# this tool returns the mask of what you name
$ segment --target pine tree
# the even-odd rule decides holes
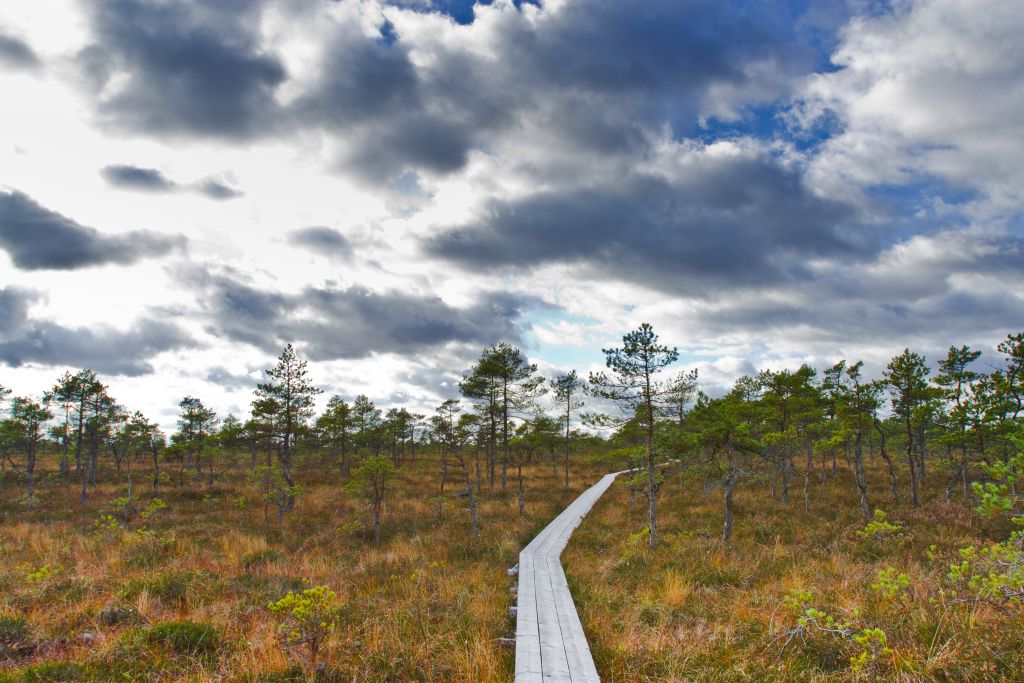
[[[322,391],[312,383],[308,373],[306,360],[300,360],[290,342],[282,352],[275,367],[266,371],[267,381],[257,385],[256,396],[265,401],[264,406],[277,408],[274,418],[277,453],[282,475],[289,487],[295,487],[295,482],[292,473],[292,451],[297,431],[314,412],[314,397]],[[289,494],[287,507],[290,511],[294,505],[294,496]]]
[[[907,458],[910,469],[911,489],[911,502],[914,507],[919,507],[919,484],[920,466],[916,460],[915,449],[916,422],[919,408],[929,399],[929,388],[927,382],[929,371],[924,357],[905,348],[903,353],[893,358],[888,365],[884,375],[890,389],[894,414],[904,426],[907,439]]]
[[[654,433],[656,417],[671,393],[671,387],[657,381],[658,373],[678,359],[678,349],[659,345],[657,336],[649,324],[644,323],[636,330],[624,335],[622,348],[602,349],[606,356],[606,365],[611,372],[591,373],[589,380],[592,395],[619,403],[625,416],[639,418],[644,429],[647,482],[649,543],[653,547],[657,540],[656,511],[656,494],[658,485],[656,475],[656,454],[654,446]]]
[[[551,387],[554,392],[556,401],[562,410],[562,419],[564,423],[564,486],[569,487],[569,467],[571,420],[573,411],[583,407],[584,403],[576,397],[582,393],[585,385],[578,377],[575,369],[551,381]]]

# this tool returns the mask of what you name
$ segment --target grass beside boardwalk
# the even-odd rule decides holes
[[[855,531],[863,528],[850,472],[841,469],[838,477],[811,478],[809,512],[805,512],[799,487],[788,506],[771,499],[767,483],[747,483],[738,491],[735,534],[728,548],[720,543],[722,516],[721,491],[669,476],[658,498],[663,541],[652,551],[643,535],[646,506],[642,496],[633,505],[624,482],[618,482],[595,507],[576,532],[563,559],[595,660],[604,681],[847,681],[851,680],[970,681],[1024,680],[1024,624],[1019,611],[1005,612],[985,604],[953,603],[946,575],[960,548],[1007,538],[1009,526],[987,524],[961,502],[943,503],[943,474],[931,476],[922,507],[914,511],[907,503],[894,508],[881,472],[873,483],[871,503],[904,529],[880,541],[859,538]],[[885,632],[887,653],[873,641],[873,658],[857,669],[850,660],[866,649],[849,637],[808,627],[806,639],[797,634],[783,647],[808,606],[856,629],[877,628]],[[807,591],[811,598],[797,610],[785,601],[795,591]],[[894,569],[890,598],[878,580],[879,570]],[[898,575],[906,573],[907,587],[900,586]]]
[[[240,475],[207,492],[198,482],[185,487],[166,485],[159,495],[168,508],[118,529],[100,520],[125,493],[124,485],[97,484],[84,510],[77,506],[77,487],[50,473],[39,491],[42,507],[28,511],[16,502],[21,492],[10,473],[0,475],[0,681],[45,680],[277,681],[302,680],[302,670],[279,644],[276,619],[266,605],[290,592],[325,583],[340,597],[341,620],[327,641],[322,681],[508,681],[513,674],[514,650],[497,641],[515,630],[507,608],[514,602],[506,569],[515,563],[520,547],[603,470],[578,474],[567,492],[547,466],[527,472],[527,517],[519,518],[512,476],[507,495],[486,496],[481,504],[481,537],[469,538],[469,521],[451,487],[438,515],[436,457],[403,464],[386,499],[383,541],[373,546],[371,513],[344,489],[340,476],[311,462],[298,468],[304,493],[282,526],[264,520],[262,503]],[[147,474],[136,471],[135,493],[146,490]],[[153,497],[147,492],[134,501],[141,510]],[[103,472],[101,483],[115,475]]]

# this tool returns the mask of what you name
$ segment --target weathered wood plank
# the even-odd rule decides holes
[[[559,558],[575,529],[596,502],[621,472],[606,475],[577,498],[528,544],[520,553],[517,599],[516,656],[515,683],[540,683],[558,681],[577,683],[595,683],[600,680]]]

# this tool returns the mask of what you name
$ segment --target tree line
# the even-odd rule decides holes
[[[263,498],[265,516],[273,509],[281,521],[302,494],[295,468],[311,463],[337,471],[349,490],[366,498],[373,512],[375,539],[380,540],[383,504],[397,468],[425,453],[436,459],[439,496],[453,495],[465,501],[473,536],[479,533],[478,507],[482,496],[512,491],[520,514],[525,514],[525,467],[547,467],[568,488],[573,452],[620,462],[632,472],[627,481],[633,496],[646,498],[647,538],[652,547],[658,540],[657,496],[668,467],[676,467],[722,491],[724,542],[732,535],[735,488],[762,482],[771,496],[789,504],[799,486],[806,507],[812,481],[838,474],[840,461],[851,471],[866,524],[876,500],[921,505],[923,481],[931,468],[944,471],[946,500],[981,498],[999,472],[1016,466],[1015,439],[1021,430],[1024,372],[1024,333],[1010,334],[997,346],[1001,362],[985,371],[979,367],[980,351],[953,345],[933,369],[924,356],[907,349],[890,359],[880,378],[865,378],[862,361],[842,360],[820,371],[807,365],[741,377],[726,394],[713,397],[701,390],[697,370],[669,371],[679,358],[678,349],[662,344],[650,324],[625,334],[620,346],[604,350],[606,370],[581,378],[575,370],[546,379],[517,347],[503,342],[485,349],[459,382],[459,395],[444,400],[430,416],[395,407],[384,410],[362,394],[350,402],[334,394],[316,414],[318,389],[291,343],[256,387],[248,416],[220,416],[192,394],[181,398],[176,430],[168,436],[142,413],[121,406],[93,370],[67,371],[39,398],[16,396],[0,385],[0,404],[8,415],[0,424],[0,465],[15,472],[25,491],[19,502],[30,508],[39,503],[37,455],[44,450],[56,457],[60,481],[76,481],[83,506],[105,460],[132,497],[134,463],[149,463],[148,487],[155,494],[165,485],[212,487],[242,467]],[[884,466],[887,491],[871,491],[867,471],[878,459]],[[553,409],[541,406],[546,394]],[[1019,473],[1006,476],[1011,487]]]

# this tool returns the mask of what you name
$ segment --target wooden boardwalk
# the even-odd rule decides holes
[[[549,681],[594,682],[600,681],[560,561],[560,556],[575,528],[621,472],[607,475],[579,496],[526,546],[519,555],[518,576],[515,683],[541,683]]]

